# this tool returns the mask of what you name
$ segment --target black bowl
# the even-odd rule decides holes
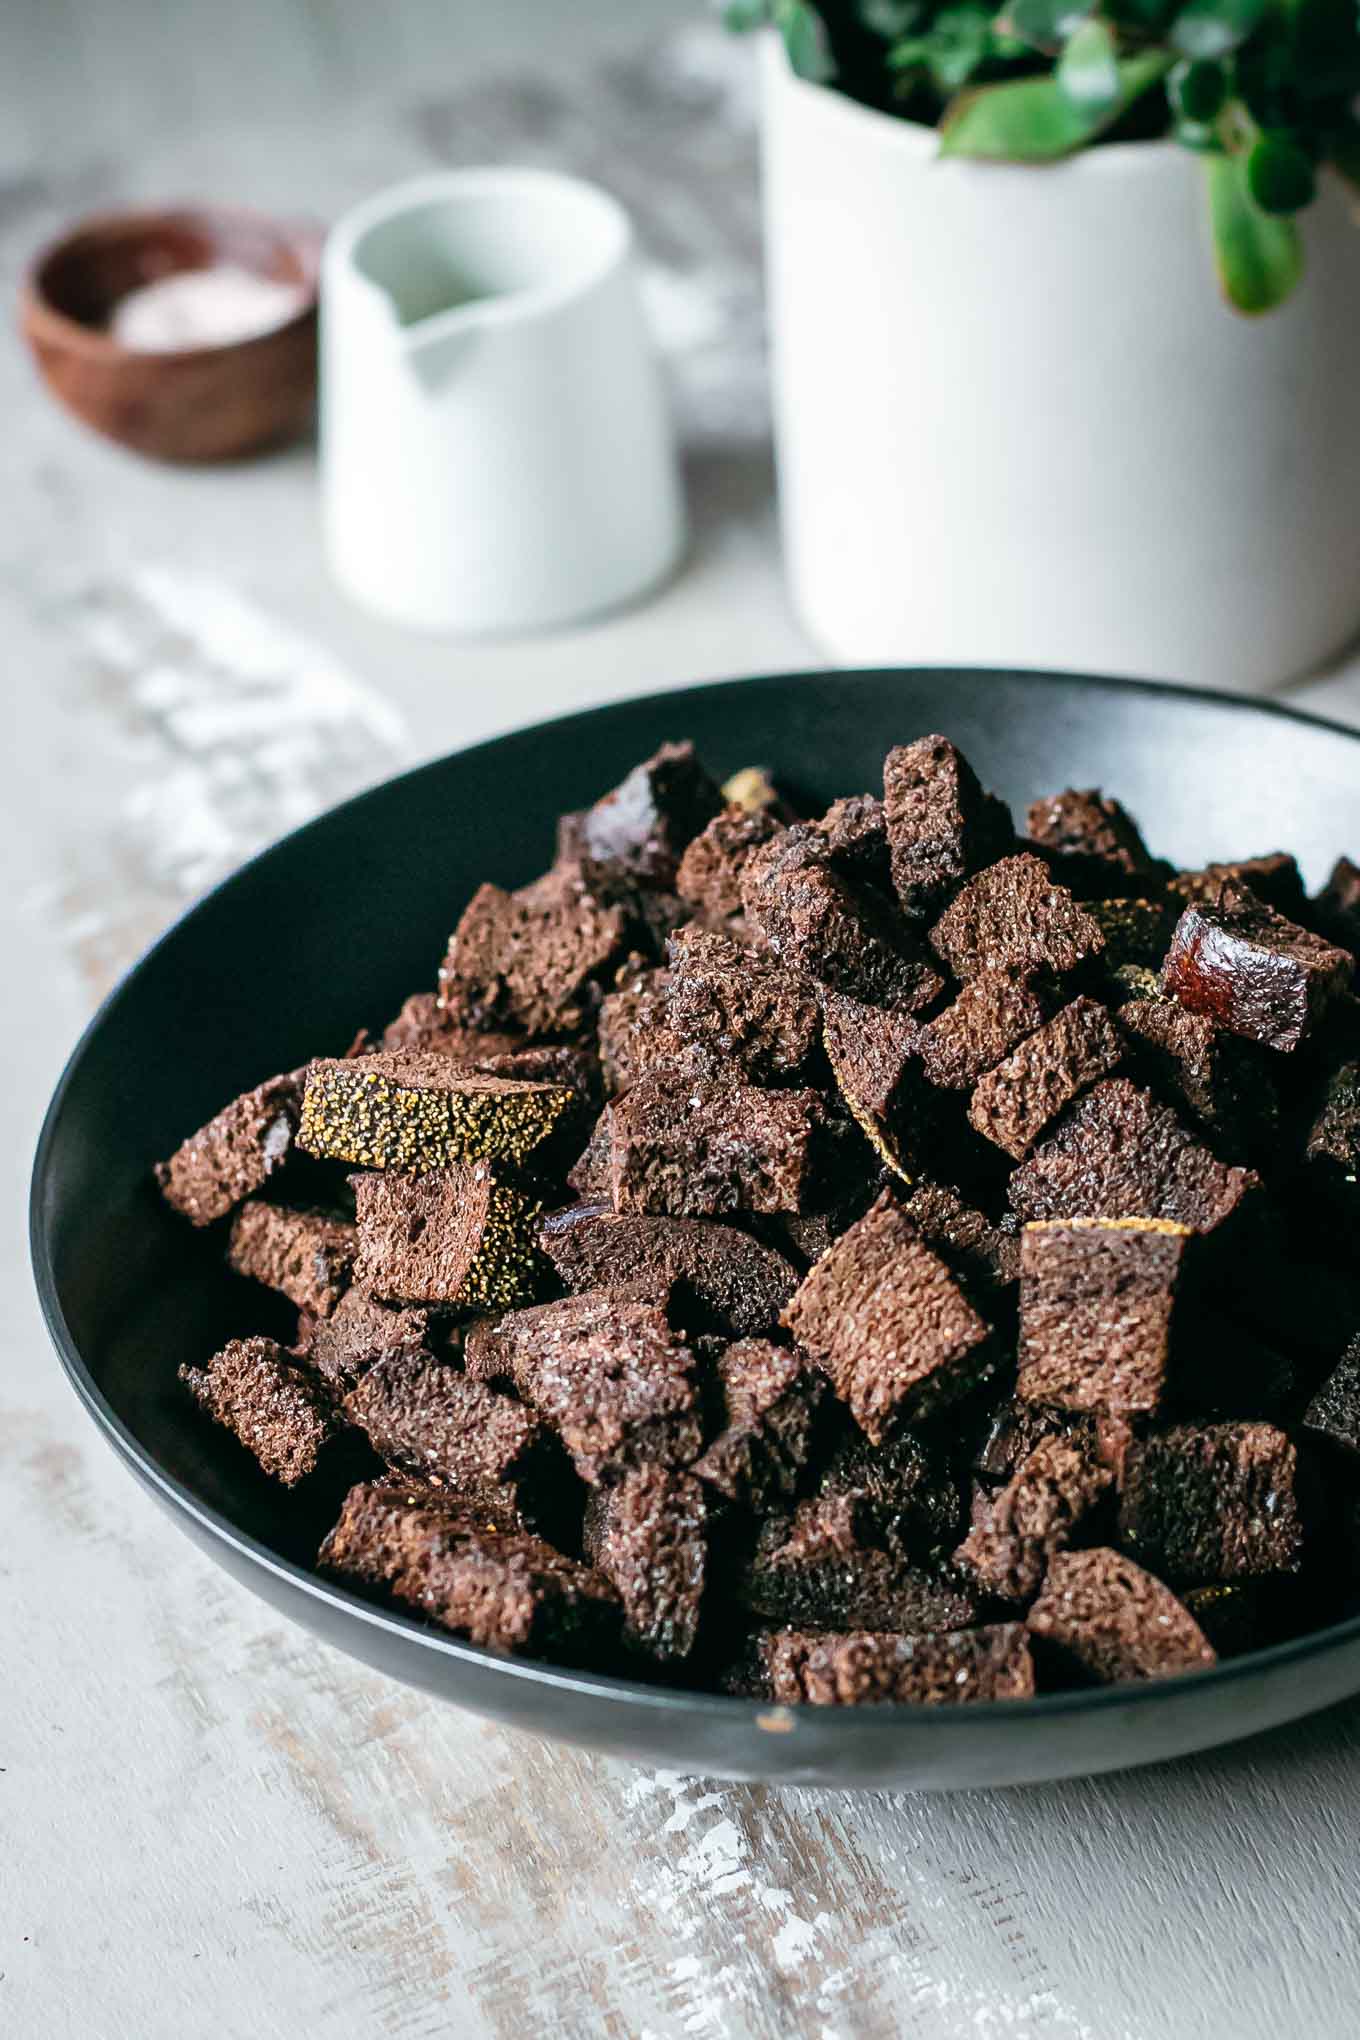
[[[1060,786],[1105,783],[1139,814],[1156,848],[1184,863],[1290,846],[1315,883],[1355,834],[1360,735],[1276,707],[1131,683],[987,671],[785,675],[623,703],[499,739],[401,776],[307,825],[244,867],[174,925],[106,1001],[73,1054],[50,1108],[35,1160],[31,1244],[42,1305],[64,1367],[87,1410],[140,1479],[210,1556],[277,1608],[371,1665],[500,1721],[697,1774],[848,1786],[953,1787],[1046,1780],[1170,1757],[1271,1727],[1360,1690],[1360,1619],[1195,1675],[1161,1683],[954,1709],[892,1706],[855,1711],[777,1708],[504,1660],[369,1605],[307,1570],[325,1523],[283,1498],[220,1433],[210,1433],[173,1378],[180,1359],[199,1359],[241,1326],[241,1298],[211,1245],[170,1215],[151,1186],[150,1165],[236,1092],[317,1052],[340,1052],[358,1025],[382,1023],[411,988],[430,983],[450,927],[477,882],[524,883],[549,860],[556,814],[587,803],[666,737],[691,736],[716,772],[760,762],[817,803],[876,784],[889,745],[936,728],[955,737],[991,784],[1017,805]]]

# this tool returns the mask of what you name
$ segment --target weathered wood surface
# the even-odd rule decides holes
[[[683,574],[650,606],[555,640],[461,650],[402,637],[345,609],[321,571],[307,451],[222,474],[176,474],[143,466],[80,435],[36,397],[16,346],[0,345],[0,614],[7,664],[0,1104],[8,1223],[0,1228],[0,1569],[0,2033],[32,2040],[480,2035],[976,2040],[1045,2034],[1082,2040],[1343,2040],[1357,2029],[1360,1706],[1195,1762],[1048,1789],[956,1797],[779,1793],[637,1770],[501,1732],[390,1684],[279,1622],[190,1548],[114,1464],[60,1381],[31,1297],[22,1240],[27,1167],[45,1096],[91,1004],[148,937],[201,886],[306,813],[405,762],[559,708],[701,677],[809,663],[778,586],[760,374],[749,109],[742,67],[702,30],[644,59],[373,97],[363,117],[226,128],[202,120],[117,157],[47,155],[0,187],[0,261],[7,287],[31,244],[73,210],[118,197],[198,190],[329,214],[376,183],[442,159],[561,159],[615,184],[643,217],[690,450],[697,537]],[[1360,682],[1343,674],[1299,696],[1360,722]],[[269,8],[302,49],[327,10]]]

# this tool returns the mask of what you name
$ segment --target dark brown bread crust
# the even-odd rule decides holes
[[[915,1636],[861,1631],[835,1634],[809,1634],[787,1629],[760,1637],[756,1647],[760,1696],[784,1704],[857,1705],[892,1702],[922,1705],[948,1705],[1032,1697],[1035,1687],[1033,1664],[1023,1625],[1012,1623],[942,1634]]]
[[[519,1505],[519,1488],[514,1482],[457,1490],[403,1473],[389,1470],[364,1484],[380,1495],[396,1498],[407,1504],[419,1503],[441,1513],[467,1519],[481,1529],[508,1534],[539,1534],[534,1525],[525,1519]]]
[[[690,741],[664,743],[653,756],[634,768],[624,780],[579,817],[577,839],[584,860],[614,879],[659,889],[674,887],[683,853],[699,833],[724,810],[722,793],[697,758]]]
[[[963,879],[1002,853],[1013,833],[1009,811],[984,791],[967,761],[947,738],[933,734],[889,751],[884,764],[884,815],[890,849],[893,884],[905,914],[921,921],[938,912]]]
[[[898,1165],[897,1174],[916,1176],[921,1171],[920,1155],[931,1140],[939,1103],[925,1082],[919,1058],[921,1026],[911,1014],[868,1004],[822,988],[822,1047],[842,1101],[881,1158],[895,1167],[904,1155],[910,1162],[910,1171]]]
[[[1360,956],[1360,866],[1344,855],[1337,860],[1327,882],[1313,903],[1314,919],[1329,939],[1347,948],[1354,956]]]
[[[1253,1171],[1221,1164],[1183,1128],[1173,1112],[1126,1078],[1110,1078],[1098,1084],[1065,1114],[1058,1126],[1011,1178],[1010,1199],[1016,1214],[1028,1221],[1084,1217],[1167,1219],[1207,1233],[1236,1214],[1260,1184]]]
[[[1278,1100],[1264,1051],[1225,1031],[1210,1015],[1193,1013],[1159,993],[1155,996],[1133,998],[1119,1006],[1117,1018],[1150,1077],[1212,1133],[1220,1153],[1234,1159],[1272,1141],[1279,1117]]]
[[[597,1572],[566,1557],[535,1536],[494,1526],[475,1505],[383,1484],[363,1484],[350,1491],[338,1522],[317,1555],[319,1568],[368,1589],[382,1591],[403,1606],[475,1644],[498,1651],[550,1657],[565,1663],[591,1663],[611,1644],[618,1629],[619,1609],[614,1589]]]
[[[1050,855],[1055,874],[1078,896],[1086,899],[1136,891],[1134,882],[1159,876],[1159,869],[1131,816],[1117,800],[1104,796],[1100,789],[1068,790],[1032,803],[1027,812],[1026,835]]]
[[[1120,1552],[1101,1548],[1059,1555],[1053,1560],[1043,1592],[1028,1613],[1029,1632],[1060,1657],[1068,1670],[1100,1683],[1167,1677],[1213,1666],[1217,1655],[1190,1612],[1163,1583]]]
[[[825,991],[822,998],[824,1042],[834,1076],[853,1112],[890,1125],[899,1121],[920,1086],[918,1055],[921,1028],[911,1015],[865,1004],[842,994]]]
[[[646,1462],[678,1469],[690,1465],[701,1451],[702,1437],[695,1392],[693,1351],[672,1332],[663,1310],[604,1289],[514,1313],[473,1328],[465,1345],[467,1374],[481,1380],[510,1379],[523,1397],[559,1435],[580,1477],[593,1486]]]
[[[792,1501],[810,1457],[816,1421],[827,1387],[799,1350],[758,1338],[745,1338],[731,1345],[717,1362],[722,1428],[694,1465],[693,1472],[725,1499],[762,1515],[778,1503]]]
[[[414,993],[385,1031],[237,1100],[156,1171],[170,1202],[201,1226],[223,1218],[233,1264],[298,1301],[296,1346],[244,1340],[184,1378],[283,1480],[312,1480],[313,1503],[386,1460],[389,1477],[358,1491],[334,1542],[345,1575],[469,1636],[620,1668],[619,1631],[636,1664],[701,1685],[745,1637],[759,1661],[744,1690],[769,1692],[772,1650],[790,1698],[935,1700],[1033,1688],[1021,1629],[952,1633],[1044,1597],[1056,1567],[1105,1540],[1071,1644],[1044,1637],[1040,1665],[1069,1681],[1203,1661],[1172,1591],[1194,1600],[1211,1644],[1238,1650],[1346,1613],[1360,1583],[1360,1357],[1360,1275],[1349,1249],[1360,1215],[1360,871],[1344,859],[1313,903],[1288,853],[1180,874],[1152,858],[1129,815],[1097,790],[1068,790],[1032,808],[1026,842],[947,739],[929,736],[887,758],[883,796],[853,793],[806,821],[755,772],[719,790],[686,745],[666,745],[595,806],[562,816],[552,868],[514,893],[483,886],[454,930],[436,992]],[[1175,977],[1193,928],[1213,930],[1207,974],[1235,1010],[1230,1022]],[[572,1564],[583,1538],[614,1582]],[[329,1213],[341,1167],[365,1169]]]
[[[1165,991],[1189,1011],[1207,1014],[1229,1031],[1283,1052],[1295,1050],[1348,988],[1355,968],[1351,954],[1281,916],[1247,891],[1230,885],[1188,906],[1177,925],[1161,975]]]
[[[726,1074],[762,1085],[806,1075],[820,1041],[821,1015],[812,983],[779,968],[765,968],[735,945],[711,938],[703,945],[672,941],[665,1024],[681,1044],[722,1066]]]
[[[382,1031],[381,1044],[384,1051],[393,1053],[416,1052],[446,1052],[445,1043],[449,1040],[459,1041],[465,1037],[465,1031],[453,1024],[439,1006],[436,993],[429,991],[418,991],[407,996],[397,1013]]]
[[[506,1308],[531,1298],[542,1270],[536,1242],[541,1208],[535,1198],[481,1164],[408,1176],[394,1172],[353,1177],[360,1245],[354,1279],[375,1298],[399,1303],[448,1304],[467,1310]]]
[[[645,1073],[609,1110],[611,1202],[621,1211],[700,1217],[738,1212],[796,1212],[808,1209],[817,1195],[825,1157],[826,1109],[819,1094],[811,1090],[769,1090],[697,1077],[684,1069],[658,1068]]]
[[[742,911],[741,880],[743,871],[752,854],[780,832],[781,823],[769,810],[727,806],[689,843],[679,864],[675,888],[681,899],[698,912],[721,918],[736,916]]]
[[[600,1205],[580,1204],[549,1215],[543,1222],[539,1242],[564,1284],[574,1291],[652,1281],[661,1295],[675,1288],[680,1319],[703,1331],[724,1331],[736,1338],[772,1329],[800,1280],[791,1262],[746,1233],[714,1221],[614,1212]]]
[[[1100,1463],[1109,1467],[1118,1481],[1122,1476],[1123,1459],[1134,1434],[1129,1420],[1121,1417],[1092,1416],[1047,1405],[1031,1404],[1015,1398],[998,1405],[972,1459],[973,1469],[990,1490],[1008,1481],[1025,1458],[1047,1437],[1060,1437],[1077,1443],[1082,1450],[1092,1452]]]
[[[408,996],[395,1018],[383,1029],[381,1049],[388,1054],[442,1053],[457,1061],[474,1064],[481,1058],[515,1051],[523,1045],[523,1035],[509,1032],[486,1032],[460,1024],[441,1008],[435,991],[421,991]]]
[[[971,979],[984,970],[1024,975],[1044,971],[1058,978],[1104,952],[1104,936],[1097,922],[1051,875],[1041,859],[1026,852],[1004,858],[983,870],[966,884],[929,933],[933,949],[961,979]]]
[[[456,928],[439,974],[440,1007],[458,1024],[480,1028],[517,1027],[532,1035],[575,1032],[599,1004],[602,979],[620,956],[628,921],[622,907],[602,903],[570,869],[554,873],[513,895],[489,883],[478,888]]]
[[[1291,853],[1279,851],[1256,857],[1207,865],[1201,869],[1176,872],[1168,881],[1167,892],[1179,909],[1183,902],[1218,898],[1225,885],[1244,887],[1277,912],[1295,919],[1302,916],[1305,905],[1304,886],[1297,862]]]
[[[821,863],[796,861],[790,870],[783,838],[778,838],[751,859],[743,873],[743,903],[747,917],[772,953],[786,968],[862,1001],[909,1013],[924,1010],[943,989],[943,982],[901,921],[877,895],[852,883]]]
[[[373,1364],[391,1354],[424,1350],[431,1335],[431,1314],[424,1309],[395,1309],[381,1304],[354,1287],[349,1288],[328,1318],[318,1318],[309,1313],[302,1314],[294,1357],[305,1361],[337,1392],[344,1395]]]
[[[390,1354],[370,1368],[342,1405],[347,1420],[367,1435],[375,1450],[394,1467],[461,1489],[494,1486],[513,1477],[542,1438],[541,1425],[523,1405],[422,1352]]]
[[[156,1165],[156,1178],[167,1203],[197,1227],[205,1226],[222,1217],[260,1189],[286,1160],[296,1133],[302,1096],[296,1073],[275,1077],[233,1101],[178,1148],[168,1160]]]
[[[863,1542],[859,1514],[852,1496],[834,1496],[804,1501],[785,1526],[772,1518],[739,1584],[738,1597],[747,1609],[767,1619],[810,1628],[857,1628],[917,1632],[963,1627],[977,1620],[979,1601],[964,1575],[936,1563],[918,1564],[899,1552]]]
[[[839,1093],[851,1116],[882,1161],[905,1182],[915,1179],[930,1143],[932,1104],[917,1061],[918,1024],[909,1014],[893,1012],[824,989],[822,1025],[825,1054]]]
[[[1309,1191],[1327,1201],[1349,1232],[1360,1219],[1360,1061],[1350,1061],[1330,1075],[1321,1106],[1309,1129],[1304,1152]]]
[[[1185,1280],[1191,1231],[1161,1220],[1072,1220],[1027,1225],[1021,1246],[1019,1397],[1030,1402],[1116,1415],[1152,1412],[1163,1403],[1171,1369],[1173,1317]]]
[[[350,1284],[358,1249],[356,1226],[333,1216],[250,1199],[240,1207],[233,1222],[226,1257],[234,1272],[281,1292],[300,1308],[322,1319],[331,1316]]]
[[[925,1075],[937,1088],[967,1090],[1044,1023],[1049,1006],[1033,983],[1003,972],[983,970],[965,984],[952,1004],[921,1028],[917,1048]]]
[[[885,807],[882,801],[869,793],[837,799],[816,825],[825,845],[828,862],[846,877],[871,883],[883,890],[890,889],[891,881]]]
[[[1089,1085],[1113,1073],[1124,1057],[1124,1040],[1102,1004],[1080,996],[1028,1037],[1003,1062],[981,1079],[973,1091],[968,1117],[974,1129],[1018,1161],[1026,1155],[1044,1129]]]
[[[743,920],[749,925],[749,902],[754,890],[771,890],[778,884],[805,871],[831,868],[831,859],[826,837],[817,823],[798,820],[790,823],[754,854],[742,872]]]
[[[774,1214],[750,1221],[762,1237],[805,1267],[819,1259],[829,1246],[867,1207],[877,1190],[877,1181],[852,1185],[849,1193],[826,1210],[808,1214]]]
[[[695,1641],[705,1580],[707,1552],[707,1501],[698,1479],[657,1465],[643,1465],[624,1473],[615,1486],[594,1491],[587,1506],[583,1536],[586,1554],[597,1569],[616,1589],[623,1605],[626,1636],[643,1651],[662,1663],[688,1657]]]
[[[608,1207],[612,1198],[610,1171],[611,1135],[611,1106],[606,1106],[593,1127],[586,1145],[566,1174],[566,1184],[579,1200]]]
[[[270,1476],[290,1488],[315,1471],[323,1451],[338,1430],[331,1399],[316,1377],[291,1363],[281,1348],[271,1339],[256,1337],[230,1341],[201,1370],[183,1364],[178,1370],[179,1378],[209,1416],[232,1433]]]
[[[993,1222],[984,1212],[966,1202],[953,1187],[926,1179],[918,1179],[902,1196],[902,1209],[925,1241],[943,1257],[948,1265],[972,1281],[1007,1286],[1018,1279],[1020,1260],[1020,1230],[1013,1219],[1007,1221],[1011,1229]]]
[[[465,1057],[466,1067],[484,1076],[568,1090],[574,1094],[575,1104],[564,1113],[558,1127],[577,1122],[579,1115],[597,1113],[603,1103],[603,1083],[598,1054],[594,1043],[537,1043],[520,1043],[511,1048]]]
[[[1308,1404],[1303,1420],[1304,1428],[1316,1438],[1340,1449],[1352,1459],[1360,1458],[1360,1335],[1359,1331],[1340,1361]]]
[[[955,1554],[955,1562],[976,1581],[983,1593],[1000,1600],[1023,1605],[1034,1597],[1055,1554],[1069,1544],[1113,1487],[1113,1473],[1098,1460],[1092,1445],[1058,1435],[1043,1439],[1022,1461],[1004,1488],[996,1495]]]
[[[1203,1426],[1184,1425],[1135,1443],[1126,1458],[1118,1539],[1171,1585],[1193,1585],[1297,1570],[1302,1550],[1302,1525],[1295,1489],[1297,1462],[1296,1449],[1283,1432],[1264,1423],[1227,1423]]]
[[[933,1565],[957,1538],[963,1512],[959,1486],[938,1454],[932,1454],[911,1431],[899,1430],[881,1443],[874,1443],[851,1423],[832,1453],[816,1485],[815,1499],[823,1503],[846,1503],[857,1540],[894,1551]]]
[[[600,1010],[598,1028],[599,1051],[606,1089],[611,1095],[625,1091],[647,1068],[679,1058],[682,1046],[667,1024],[670,975],[664,970],[639,967],[621,972],[617,987],[604,998]]]
[[[967,1392],[987,1368],[989,1328],[967,1302],[942,1261],[926,1246],[894,1200],[887,1193],[818,1260],[785,1310],[783,1323],[828,1375],[836,1391],[871,1438],[882,1439],[892,1419],[913,1420]]]

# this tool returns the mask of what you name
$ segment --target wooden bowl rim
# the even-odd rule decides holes
[[[20,280],[19,303],[22,326],[29,339],[57,345],[67,351],[113,362],[164,365],[232,356],[270,345],[315,321],[319,298],[320,258],[325,230],[308,220],[288,222],[254,208],[187,203],[172,206],[121,208],[88,214],[42,245],[26,264]],[[127,347],[107,330],[85,324],[53,303],[42,282],[50,265],[80,241],[103,230],[117,229],[148,232],[171,223],[215,228],[223,222],[248,225],[271,235],[294,255],[302,274],[303,301],[291,317],[265,331],[234,341],[187,348],[147,349]]]

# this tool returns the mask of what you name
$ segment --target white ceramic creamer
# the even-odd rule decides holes
[[[429,175],[375,197],[346,216],[328,236],[322,271],[321,454],[325,539],[332,570],[347,593],[364,607],[413,627],[458,634],[507,633],[559,625],[626,601],[669,572],[683,544],[683,513],[666,393],[636,287],[630,220],[613,198],[586,183],[536,170],[490,169]]]

